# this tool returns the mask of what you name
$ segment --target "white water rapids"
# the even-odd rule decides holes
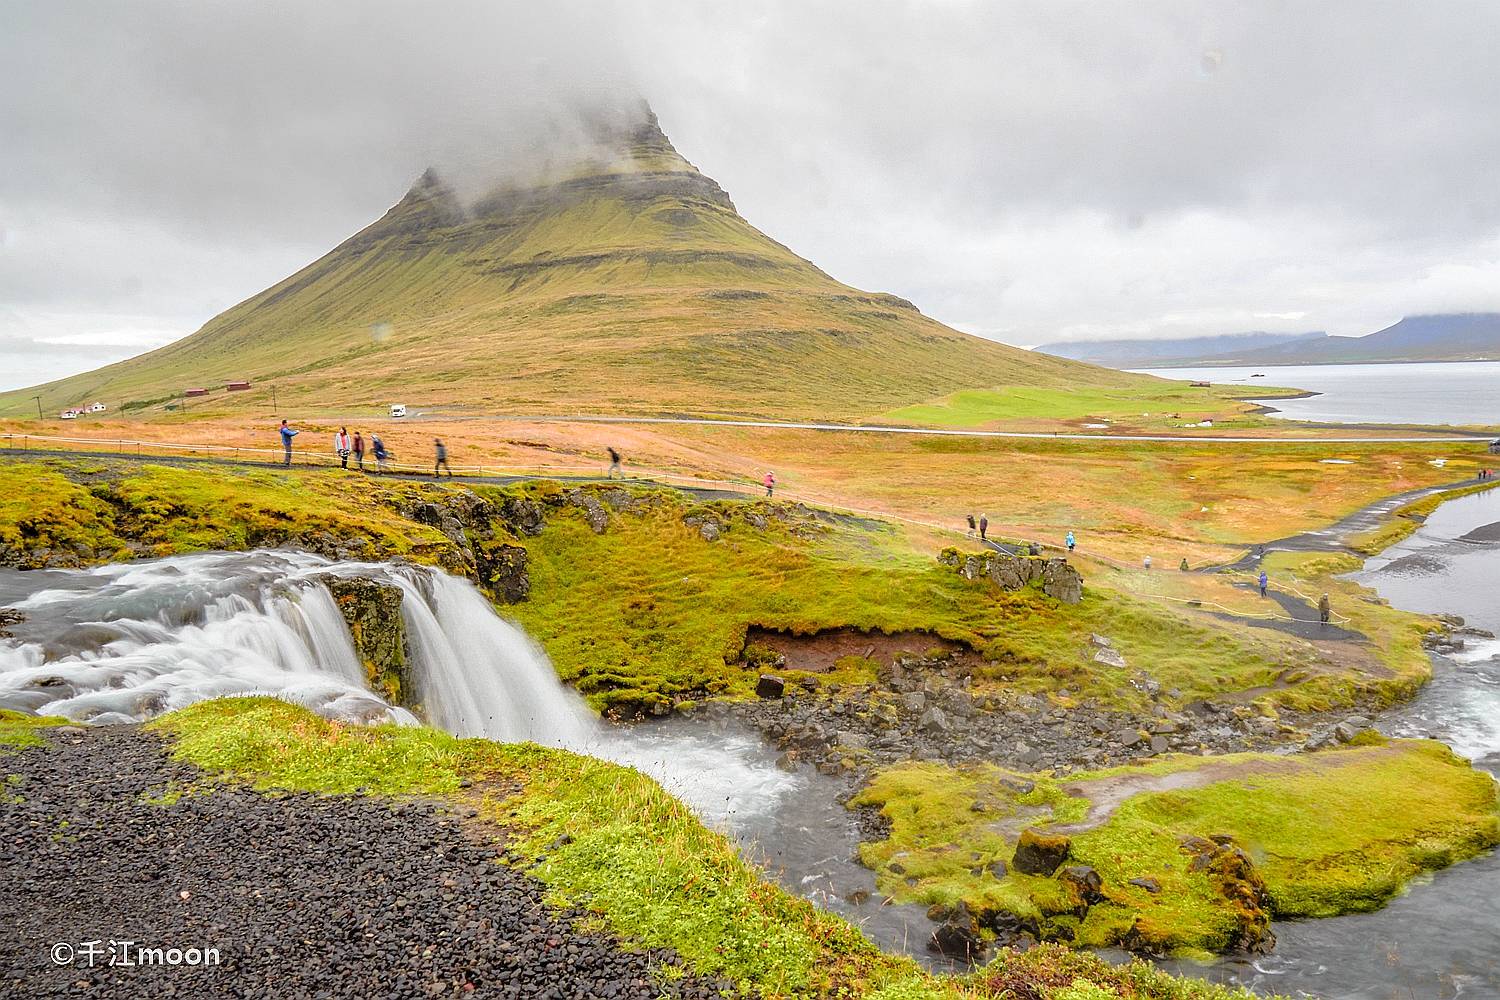
[[[267,694],[305,706],[326,718],[362,723],[417,724],[416,715],[371,693],[342,616],[320,575],[362,576],[400,587],[415,697],[427,722],[458,735],[541,743],[617,761],[649,773],[711,823],[733,830],[737,817],[763,814],[800,779],[776,770],[754,739],[647,727],[607,727],[557,678],[545,655],[521,629],[501,618],[471,583],[440,571],[407,565],[335,563],[310,554],[262,551],[247,553],[212,553],[70,571],[0,572],[0,603],[26,614],[13,639],[0,640],[0,707],[63,717],[88,725],[138,722],[202,700],[233,695]]]

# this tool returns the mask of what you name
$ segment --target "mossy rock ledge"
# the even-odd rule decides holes
[[[1076,604],[1082,601],[1083,578],[1077,569],[1065,558],[1017,555],[995,552],[965,553],[954,547],[948,547],[939,554],[939,562],[954,569],[967,580],[988,579],[1002,590],[1015,592],[1029,586],[1036,586],[1044,593],[1066,604]]]
[[[348,627],[354,648],[372,688],[393,704],[410,704],[412,695],[409,672],[410,656],[402,609],[403,593],[398,587],[362,577],[348,577],[326,574],[319,578],[331,594]]]

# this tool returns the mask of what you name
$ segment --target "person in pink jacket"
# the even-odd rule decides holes
[[[773,472],[767,471],[764,476],[762,481],[766,491],[766,497],[772,497],[776,480]]]

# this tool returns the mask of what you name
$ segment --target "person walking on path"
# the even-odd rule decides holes
[[[607,474],[607,478],[614,479],[617,475],[623,479],[622,462],[622,458],[619,452],[611,446],[607,446],[607,450],[610,461]]]
[[[977,530],[975,515],[971,513],[967,515],[967,524],[968,526],[967,537],[975,537]]]
[[[440,468],[446,471],[450,479],[453,475],[448,462],[447,448],[441,439],[434,439],[435,455],[434,478],[438,477]]]
[[[1183,556],[1180,562],[1179,569],[1182,572],[1190,572],[1190,566],[1187,557]]]
[[[1033,540],[1028,544],[1028,555],[1032,557],[1037,557],[1041,555],[1041,549],[1039,543]]]
[[[352,449],[351,439],[345,427],[341,427],[339,432],[335,436],[335,451],[341,462],[341,468],[348,469],[348,462]]]
[[[378,434],[371,434],[371,446],[373,455],[376,461],[376,473],[385,473],[387,460],[393,457]]]
[[[1152,558],[1148,553],[1143,560],[1143,568],[1148,571],[1152,568]]]
[[[1065,545],[1067,550],[1070,554],[1075,550],[1076,543],[1074,534],[1070,529],[1065,536]]]
[[[988,521],[987,514],[981,514],[978,524],[979,537],[982,542],[987,540],[987,535]]]
[[[1259,573],[1258,580],[1259,595],[1263,598],[1267,597],[1268,583],[1268,574],[1263,570]]]
[[[776,478],[773,472],[767,471],[764,476],[762,481],[766,491],[766,498],[773,497],[774,487],[776,483]]]
[[[289,467],[292,462],[292,439],[300,432],[289,427],[287,419],[282,419],[279,432],[284,451],[283,465]]]
[[[365,445],[364,440],[360,432],[356,431],[352,440],[352,453],[359,471],[363,471],[363,459],[365,451]]]
[[[1331,617],[1331,606],[1328,594],[1324,593],[1321,597],[1318,606],[1321,624],[1329,624]]]

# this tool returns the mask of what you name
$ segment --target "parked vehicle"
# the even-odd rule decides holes
[[[390,407],[390,417],[397,418],[405,417],[407,413],[407,409],[405,404],[392,404]]]
[[[72,409],[61,411],[60,418],[64,420],[72,420],[77,418],[79,414],[78,410]]]

